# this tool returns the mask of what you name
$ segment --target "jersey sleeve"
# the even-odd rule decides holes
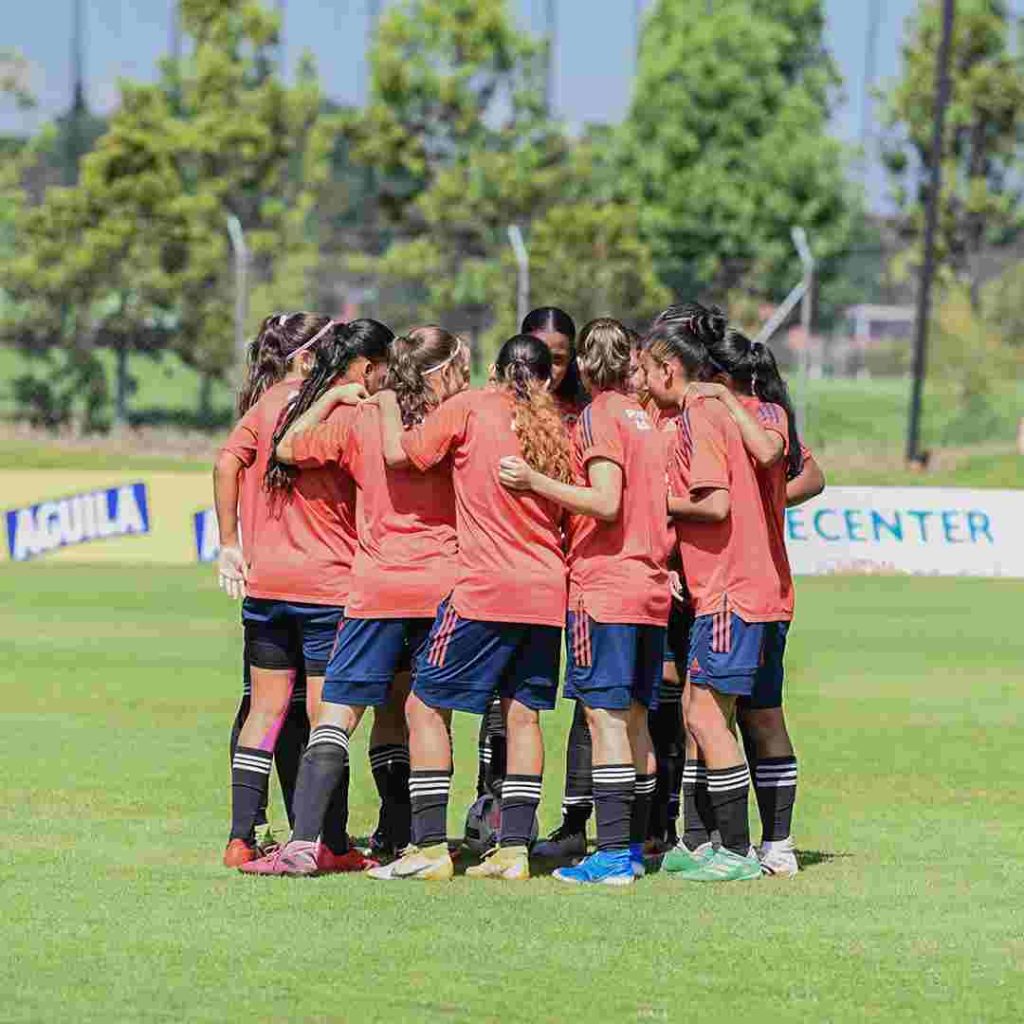
[[[295,464],[302,468],[316,468],[331,464],[342,464],[348,445],[354,419],[354,406],[338,406],[325,421],[296,435],[293,440],[293,456]]]
[[[613,411],[606,406],[597,409],[593,403],[584,409],[575,427],[574,440],[579,465],[585,467],[592,459],[608,459],[623,468],[625,460],[625,452],[619,426]]]
[[[244,467],[248,468],[255,462],[258,446],[258,407],[255,406],[236,424],[221,450],[234,455]]]
[[[468,414],[468,405],[463,396],[455,396],[428,414],[420,425],[404,432],[402,436],[402,446],[411,462],[422,472],[441,463],[453,446],[464,438]]]
[[[729,477],[726,439],[722,426],[714,421],[702,401],[687,409],[686,416],[688,420],[692,446],[689,459],[689,474],[687,482],[689,492],[700,490],[729,488]]]
[[[756,419],[763,429],[776,432],[782,438],[784,446],[784,455],[788,454],[789,443],[788,418],[784,409],[779,405],[772,403],[759,403],[755,413]]]

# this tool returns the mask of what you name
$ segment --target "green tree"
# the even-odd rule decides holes
[[[521,225],[530,244],[534,301],[550,302],[555,293],[578,313],[596,306],[625,315],[653,310],[665,295],[654,275],[649,252],[637,239],[637,214],[626,202],[595,210],[594,201],[613,202],[610,134],[597,132],[575,142],[544,115],[542,45],[517,31],[506,0],[408,0],[391,8],[383,20],[372,57],[372,101],[366,114],[348,125],[357,159],[372,163],[381,176],[385,208],[396,237],[379,258],[361,256],[349,264],[363,273],[406,285],[406,301],[391,308],[395,317],[438,318],[483,332],[486,347],[515,326],[515,277],[506,232],[512,222]],[[585,284],[603,281],[597,297]]]
[[[951,99],[945,119],[942,177],[937,244],[938,261],[945,273],[968,283],[973,305],[979,306],[982,269],[980,255],[985,247],[1007,242],[1021,225],[1019,168],[1024,117],[1024,57],[1014,50],[1007,4],[1001,0],[960,0],[956,9],[951,57]],[[910,24],[902,54],[902,76],[891,83],[885,96],[885,120],[891,133],[885,153],[896,202],[906,218],[911,262],[919,262],[926,201],[930,182],[935,66],[941,33],[940,4],[934,0],[922,0]]]
[[[827,135],[830,104],[840,79],[823,43],[824,14],[822,0],[717,0],[710,14],[704,0],[656,0],[645,22],[634,96],[622,134],[626,187],[641,200],[641,229],[653,250],[660,277],[679,297],[722,296],[735,287],[755,295],[778,296],[790,287],[800,268],[789,234],[793,224],[805,226],[827,282],[860,211],[859,198],[844,180],[845,156],[841,146]]]
[[[18,223],[20,256],[8,267],[7,281],[22,310],[20,337],[35,351],[58,349],[77,354],[93,376],[96,349],[109,347],[116,355],[115,417],[124,420],[129,389],[127,354],[170,346],[207,380],[226,373],[235,363],[232,322],[233,287],[226,218],[239,217],[253,255],[253,319],[275,305],[301,305],[305,296],[305,276],[316,250],[310,222],[318,189],[326,181],[332,133],[311,63],[304,61],[291,87],[282,82],[274,63],[278,27],[276,15],[254,0],[181,0],[181,29],[191,40],[186,59],[164,63],[159,81],[152,85],[123,84],[120,106],[93,152],[84,159],[76,187],[49,189],[42,204],[24,210]],[[86,425],[95,426],[98,417],[93,409]]]

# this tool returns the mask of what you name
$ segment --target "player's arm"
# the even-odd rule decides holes
[[[238,508],[240,477],[246,464],[234,452],[224,449],[218,455],[214,465],[213,476],[214,502],[219,531],[220,551],[218,558],[218,570],[219,584],[229,596],[236,599],[244,596],[247,568],[240,544],[238,530]]]
[[[404,468],[411,463],[402,443],[402,436],[405,431],[395,391],[387,389],[376,393],[372,400],[378,407],[380,414],[383,453],[386,465],[391,468]]]
[[[323,395],[304,413],[296,419],[276,446],[275,453],[279,461],[288,464],[295,464],[294,440],[297,435],[322,423],[334,409],[343,404],[355,405],[369,397],[363,385],[358,383],[348,383],[332,387]]]
[[[724,405],[739,428],[745,448],[760,468],[768,468],[780,460],[785,453],[785,441],[781,434],[773,430],[765,429],[731,391],[723,385],[715,383],[697,383],[690,385],[688,393],[718,399]]]
[[[730,515],[730,497],[727,487],[694,489],[687,497],[668,495],[668,512],[673,518],[695,522],[722,522]]]
[[[604,521],[617,520],[621,508],[623,475],[621,467],[612,460],[601,458],[591,459],[587,464],[589,486],[567,484],[549,477],[533,469],[520,457],[504,457],[499,463],[499,479],[504,486],[512,490],[529,491],[554,502],[573,514],[586,515]]]
[[[825,474],[812,456],[805,451],[801,472],[786,483],[786,501],[787,507],[792,507],[802,504],[822,493],[826,485]]]

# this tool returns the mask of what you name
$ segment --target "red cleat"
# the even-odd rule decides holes
[[[360,872],[380,865],[379,861],[365,855],[359,850],[353,847],[343,854],[335,854],[325,845],[321,843],[317,852],[317,874],[324,874],[350,872]]]
[[[230,840],[225,849],[223,856],[223,865],[228,868],[237,868],[256,859],[258,854],[254,846],[243,839],[234,838]]]

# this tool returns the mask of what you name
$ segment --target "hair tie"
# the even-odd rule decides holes
[[[422,376],[427,376],[442,369],[454,361],[461,351],[462,343],[460,338],[456,338],[456,346],[452,353],[446,358],[432,367],[420,371]]]
[[[330,319],[328,323],[309,340],[290,353],[288,359],[294,359],[311,348],[326,334],[335,327],[339,326],[341,322]]]
[[[291,315],[290,313],[283,313],[278,316],[277,322],[277,328],[283,328],[287,322]]]

